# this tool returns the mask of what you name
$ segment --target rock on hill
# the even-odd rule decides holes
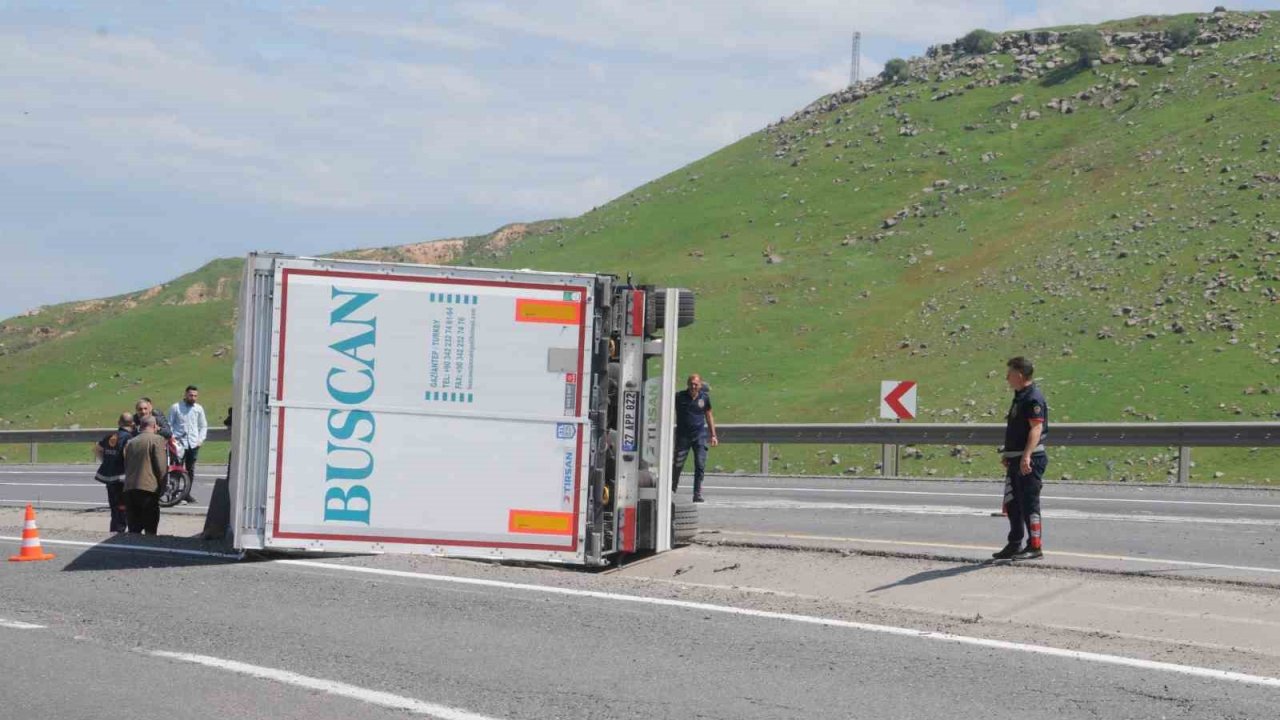
[[[699,370],[715,385],[720,421],[862,421],[874,416],[880,379],[917,379],[923,420],[998,422],[1004,409],[1003,360],[1016,353],[1035,357],[1057,420],[1274,419],[1280,390],[1280,179],[1274,119],[1280,115],[1280,32],[1267,14],[1223,12],[1200,16],[1138,18],[1098,26],[1104,45],[1092,66],[1081,63],[1068,42],[1079,27],[999,34],[988,52],[970,55],[949,43],[909,61],[901,80],[878,79],[829,96],[751,136],[577,218],[543,225],[513,245],[488,240],[378,251],[391,259],[449,257],[481,265],[618,272],[694,288],[700,295],[699,322],[684,335],[682,369]],[[63,329],[76,332],[0,359],[0,370],[31,379],[86,334],[142,312],[176,313],[219,307],[207,320],[221,335],[185,340],[159,356],[227,384],[229,372],[211,357],[226,339],[230,305],[146,305]],[[86,424],[107,422],[87,385],[113,373],[101,356],[83,355],[50,377],[76,376],[48,393],[0,390],[0,416],[26,424],[65,424],[64,411]],[[1058,452],[1050,474],[1095,479],[1165,479],[1177,451],[1155,448],[1128,453]],[[1276,479],[1275,452],[1196,451],[1197,481]],[[989,447],[911,449],[903,467],[914,474],[992,474],[995,460]],[[845,473],[874,471],[869,449],[779,448],[775,469]],[[748,449],[724,448],[715,457],[728,470],[753,467]],[[142,384],[181,385],[152,361]],[[7,321],[29,335],[33,317]]]

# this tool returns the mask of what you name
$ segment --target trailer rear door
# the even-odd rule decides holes
[[[582,562],[585,532],[587,419],[595,281],[593,276],[282,259],[276,261],[270,387],[271,442],[266,456],[265,547],[339,551],[432,553],[476,557]]]

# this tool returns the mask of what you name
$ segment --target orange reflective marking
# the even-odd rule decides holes
[[[573,535],[574,514],[570,512],[554,512],[523,510],[509,510],[508,531],[512,533],[556,535]]]
[[[544,323],[570,325],[578,325],[581,321],[581,311],[579,302],[524,299],[516,299],[516,322],[523,322]]]

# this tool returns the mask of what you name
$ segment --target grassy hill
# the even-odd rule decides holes
[[[243,262],[229,259],[216,261],[173,281],[141,292],[104,299],[49,307],[0,323],[0,429],[112,426],[121,411],[131,410],[138,396],[153,396],[157,406],[165,408],[178,399],[187,384],[199,384],[211,417],[229,405],[234,304]],[[48,446],[41,449],[42,459],[91,460],[87,447]],[[26,448],[0,447],[0,454],[12,461],[27,461]]]
[[[945,45],[909,62],[904,81],[868,83],[819,100],[802,112],[578,218],[545,224],[513,241],[472,240],[456,245],[450,257],[479,265],[614,272],[693,288],[699,293],[699,322],[682,337],[682,370],[701,370],[714,387],[720,421],[856,422],[873,418],[880,379],[919,380],[921,420],[994,422],[1004,411],[1003,359],[1018,353],[1034,357],[1057,420],[1275,420],[1280,390],[1280,58],[1280,22],[1255,13],[1216,17],[1140,18],[1100,26],[1109,43],[1095,67],[1082,67],[1065,43],[1076,28],[1001,35],[992,53],[969,56]],[[0,416],[18,426],[103,425],[118,402],[145,387],[168,400],[196,375],[216,408],[229,391],[229,354],[213,355],[230,341],[230,301],[212,294],[201,304],[183,304],[188,287],[231,275],[228,260],[166,285],[155,296],[116,298],[92,308],[62,306],[4,323]],[[1176,451],[1157,448],[1141,452],[1058,451],[1049,474],[1084,479],[1163,480],[1176,461]],[[1276,451],[1196,451],[1195,481],[1280,481]],[[873,472],[871,448],[778,448],[775,471]],[[925,448],[903,460],[909,474],[990,475],[996,463],[991,448]],[[728,470],[754,468],[749,449],[722,448],[713,459]],[[143,331],[153,333],[123,354],[105,353],[107,339]],[[1194,22],[1191,44],[1178,50],[1169,29]],[[406,251],[388,248],[363,257],[400,257]]]

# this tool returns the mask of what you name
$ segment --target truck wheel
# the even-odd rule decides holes
[[[646,331],[651,332],[664,328],[665,323],[666,301],[665,288],[654,288],[647,293],[646,324]],[[681,290],[678,323],[678,327],[687,327],[695,322],[696,299],[694,293],[689,290]]]
[[[672,521],[673,525],[673,546],[689,545],[698,532],[698,506],[692,503],[678,503],[673,503]]]

